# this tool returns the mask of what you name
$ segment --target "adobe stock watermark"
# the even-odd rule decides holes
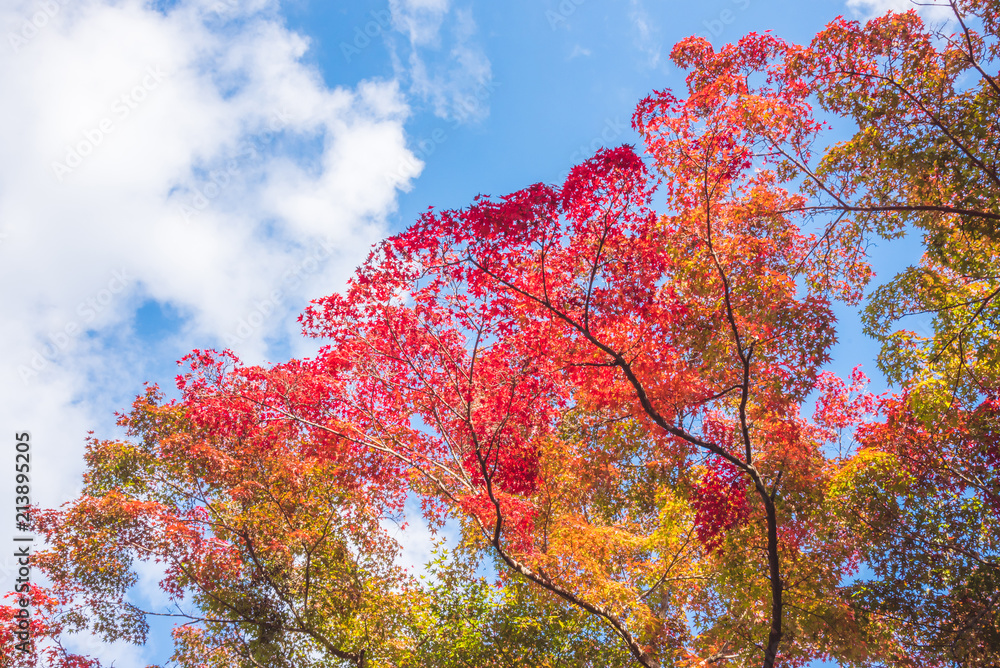
[[[25,46],[33,39],[53,20],[67,0],[44,0],[36,4],[38,9],[29,17],[25,19],[17,30],[8,32],[7,37],[10,48],[15,53]]]
[[[18,641],[15,647],[26,655],[32,648],[31,621],[31,566],[32,544],[35,538],[30,533],[32,529],[31,506],[31,458],[32,440],[29,430],[14,433],[14,479],[15,487],[14,526],[17,533],[13,538],[14,544],[14,553],[18,568],[14,591],[16,593],[17,611],[14,615],[17,629],[15,635]]]
[[[721,10],[715,18],[709,19],[701,22],[707,31],[698,34],[703,37],[711,43],[713,39],[719,37],[725,30],[726,26],[730,25],[736,21],[737,13],[732,9],[727,8]],[[742,12],[749,8],[752,0],[731,0],[731,3],[738,12]]]
[[[555,10],[546,10],[545,15],[551,30],[555,31],[558,27],[567,23],[568,19],[586,0],[561,0]]]
[[[609,147],[619,137],[631,128],[631,123],[629,119],[616,116],[615,118],[606,118],[602,130],[588,143],[581,144],[578,148],[570,157],[570,162],[575,165],[591,157],[601,148]]]
[[[272,114],[267,126],[267,130],[254,136],[240,145],[236,155],[226,161],[224,165],[218,169],[208,171],[206,179],[191,188],[191,196],[187,201],[177,205],[177,209],[185,223],[189,223],[208,207],[212,201],[216,200],[232,185],[234,181],[249,164],[259,161],[265,146],[273,136],[287,127],[290,117],[289,112],[284,109]]]
[[[418,175],[422,166],[426,159],[436,152],[439,146],[445,143],[449,136],[448,129],[453,130],[480,109],[483,103],[489,99],[501,84],[493,79],[478,84],[473,92],[457,98],[457,104],[458,112],[450,124],[450,128],[438,127],[433,130],[426,136],[418,141],[409,156],[400,160],[395,170],[386,173],[384,177],[386,183],[393,187],[397,187]]]
[[[138,83],[115,99],[110,107],[110,114],[102,119],[94,126],[83,131],[81,139],[72,144],[67,144],[65,156],[62,161],[52,161],[53,174],[60,183],[70,174],[82,165],[86,157],[92,154],[117,128],[124,121],[148,98],[151,92],[158,88],[167,75],[157,66],[148,66]]]
[[[280,307],[291,291],[303,283],[307,276],[319,272],[324,261],[333,255],[336,248],[328,238],[320,241],[318,246],[303,259],[284,273],[279,286],[270,292],[266,297],[255,302],[253,310],[239,320],[233,331],[224,336],[226,347],[233,349],[253,336],[270,318]]]
[[[401,159],[395,171],[385,173],[385,180],[387,184],[395,188],[415,177],[419,174],[422,163],[426,163],[426,159],[436,151],[438,146],[447,141],[448,135],[444,128],[438,127],[433,130],[428,137],[421,139],[410,153],[409,157]]]
[[[33,348],[29,362],[18,366],[18,374],[25,385],[41,372],[63,352],[69,348],[73,341],[87,330],[86,325],[95,321],[100,314],[107,310],[115,299],[128,288],[132,280],[126,269],[111,271],[112,276],[106,285],[93,296],[80,302],[75,311],[78,317],[67,322],[64,326],[48,333],[46,341],[39,347]]]
[[[606,118],[601,131],[588,141],[580,144],[570,156],[569,161],[571,168],[592,157],[600,148],[607,148],[614,145],[619,138],[631,128],[631,121],[626,117],[615,116]],[[567,169],[558,175],[558,182],[564,182],[569,175],[571,169]]]
[[[238,8],[240,4],[240,0],[224,0],[219,2],[214,3],[209,12],[219,16],[221,16],[229,11]]]
[[[454,114],[452,118],[452,129],[479,115],[485,102],[490,99],[501,84],[491,78],[484,81],[479,81],[471,92],[466,93],[456,96]]]
[[[373,41],[391,27],[391,14],[388,9],[372,10],[368,13],[373,18],[362,25],[355,26],[351,42],[342,41],[339,46],[341,52],[346,62],[350,63],[353,58],[361,54]]]

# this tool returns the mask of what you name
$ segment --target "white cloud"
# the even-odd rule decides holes
[[[911,0],[847,0],[846,5],[855,15],[866,19],[882,15],[889,11],[901,13],[914,9],[926,20],[938,25],[953,20],[953,14],[950,6],[945,3],[922,2]]]
[[[35,438],[33,497],[48,507],[72,497],[78,489],[84,437],[91,428],[104,437],[111,433],[114,409],[123,409],[153,369],[163,372],[145,346],[179,356],[194,346],[233,347],[255,362],[268,356],[270,342],[294,347],[295,317],[308,299],[335,291],[385,230],[384,218],[395,209],[397,193],[421,167],[406,147],[407,100],[395,81],[365,81],[331,89],[303,59],[309,42],[284,26],[274,0],[183,0],[160,12],[141,0],[6,1],[0,8],[0,156],[0,304],[5,324],[0,330],[0,424],[5,435],[28,428]],[[149,298],[171,306],[184,317],[178,333],[169,341],[141,342],[131,329],[136,309]],[[9,499],[11,479],[1,476],[0,497]],[[398,166],[411,165],[401,181]]]
[[[392,519],[382,519],[381,526],[388,532],[389,536],[399,544],[400,551],[395,563],[414,574],[420,573],[433,560],[435,550],[440,548],[453,549],[459,541],[459,528],[455,519],[449,519],[443,527],[432,528],[424,517],[419,501],[412,494],[406,501],[402,518]]]
[[[634,31],[634,45],[644,56],[646,65],[651,68],[656,68],[661,62],[661,42],[658,29],[653,23],[641,0],[631,0],[629,16],[632,22]]]
[[[448,0],[390,0],[394,26],[408,36],[408,45],[399,45],[395,39],[390,41],[397,76],[409,82],[410,92],[426,101],[437,116],[460,123],[483,120],[489,113],[489,99],[498,84],[493,81],[491,64],[477,40],[477,27],[470,8],[448,11]]]
[[[110,270],[125,267],[136,277],[131,288],[191,310],[198,333],[219,335],[280,278],[284,265],[297,260],[302,247],[326,236],[355,254],[381,232],[380,219],[395,206],[395,188],[383,175],[408,156],[402,124],[408,110],[394,83],[364,83],[356,89],[326,89],[317,73],[299,62],[308,44],[265,15],[244,16],[238,29],[209,30],[199,7],[187,4],[165,16],[133,2],[112,6],[92,2],[72,17],[61,15],[16,53],[7,55],[0,81],[10,100],[0,111],[0,136],[7,159],[0,169],[0,209],[9,234],[2,249],[16,258],[1,270],[16,276],[20,262],[30,262],[34,279],[16,291],[17,308],[42,309],[45,320],[73,318],[73,306],[99,288]],[[313,146],[313,155],[299,153],[299,145]]]
[[[390,8],[394,27],[401,32],[406,33],[411,43],[416,46],[436,45],[439,40],[439,34],[449,8],[449,0],[389,0]]]

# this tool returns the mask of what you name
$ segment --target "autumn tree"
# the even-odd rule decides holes
[[[43,563],[57,583],[83,596],[92,610],[124,605],[134,558],[158,559],[168,565],[164,586],[194,625],[179,627],[177,660],[279,665],[281,661],[391,665],[404,609],[418,599],[396,566],[379,520],[411,494],[422,501],[428,521],[458,520],[466,540],[494,559],[502,587],[529,587],[610,629],[634,662],[648,666],[699,662],[793,664],[832,651],[857,651],[850,611],[837,587],[857,561],[826,498],[831,469],[822,448],[841,412],[837,392],[825,392],[820,421],[808,419],[799,405],[828,378],[819,374],[834,340],[830,295],[853,295],[847,278],[835,276],[811,251],[816,242],[778,210],[800,201],[777,186],[774,173],[753,168],[737,135],[708,133],[676,140],[675,180],[665,188],[667,215],[650,209],[656,184],[630,147],[604,151],[574,169],[561,187],[536,185],[498,200],[482,198],[466,210],[426,214],[414,227],[380,245],[343,292],[320,300],[302,316],[306,332],[328,340],[317,357],[264,368],[243,366],[229,353],[195,353],[180,380],[181,402],[160,406],[155,394],[140,398],[124,422],[138,442],[93,442],[86,494],[63,513],[43,515],[39,524],[55,547]],[[95,577],[96,558],[111,560]]]
[[[108,638],[144,642],[148,628],[148,614],[126,599],[127,590],[137,582],[135,561],[158,562],[165,574],[160,586],[175,606],[168,614],[187,621],[174,629],[178,665],[203,666],[368,666],[387,651],[409,606],[410,577],[392,562],[398,548],[383,524],[400,510],[399,489],[391,477],[379,477],[364,452],[331,454],[325,441],[264,432],[231,437],[199,431],[180,406],[162,403],[160,395],[151,387],[120,420],[133,440],[89,442],[84,493],[65,510],[41,512],[35,522],[51,547],[36,560],[67,604],[59,619],[67,628],[93,631]]]
[[[151,617],[175,618],[173,665],[194,667],[329,666],[360,668],[378,666],[471,665],[504,668],[520,665],[503,642],[520,637],[518,655],[534,665],[605,665],[617,655],[605,629],[520,587],[498,588],[477,576],[465,550],[433,563],[432,577],[422,581],[395,562],[401,546],[393,536],[401,523],[406,481],[380,467],[396,464],[362,449],[347,449],[326,434],[275,423],[214,430],[212,420],[227,419],[224,413],[199,413],[195,403],[164,402],[160,391],[150,387],[119,420],[130,439],[88,442],[84,493],[65,508],[36,513],[36,527],[49,545],[32,564],[50,580],[46,587],[33,587],[28,653],[18,647],[16,607],[0,607],[0,644],[4,649],[2,667],[101,668],[98,660],[67,649],[66,638],[84,631],[110,641],[146,643]],[[127,594],[138,582],[140,562],[158,565],[164,575],[158,586],[172,606],[141,609]],[[210,372],[218,379],[226,375],[225,359]],[[193,362],[203,372],[204,355]]]
[[[952,16],[944,26],[928,26],[916,12],[891,13],[863,24],[838,18],[805,48],[770,39],[767,54],[755,48],[764,38],[752,35],[715,53],[703,40],[691,39],[675,47],[674,59],[691,70],[689,81],[699,93],[702,115],[730,113],[736,126],[757,130],[754,159],[777,162],[780,174],[797,181],[808,198],[797,211],[811,214],[824,256],[828,241],[854,247],[857,258],[869,241],[921,233],[926,250],[921,262],[874,290],[863,315],[868,332],[883,343],[878,365],[901,394],[883,401],[880,420],[859,432],[861,451],[837,473],[837,494],[845,518],[856,518],[851,532],[874,576],[856,584],[851,600],[890,655],[883,660],[901,665],[994,665],[1000,656],[998,608],[993,582],[997,578],[995,436],[993,424],[998,389],[997,232],[999,184],[997,158],[1000,149],[997,22],[1000,10],[996,2],[978,0],[941,4]],[[814,156],[821,129],[810,103],[855,125],[854,135]],[[657,136],[678,123],[669,113],[676,101],[667,93],[652,96],[644,105],[655,110],[647,127]]]
[[[502,577],[520,578],[609,624],[639,665],[654,666],[703,660],[774,663],[781,650],[788,664],[853,644],[849,611],[837,594],[838,583],[856,563],[825,500],[829,470],[822,449],[828,430],[804,416],[799,407],[816,385],[834,339],[830,295],[854,295],[848,280],[810,253],[816,242],[774,209],[793,208],[800,200],[777,186],[773,172],[753,169],[740,138],[720,130],[678,139],[674,179],[664,190],[669,214],[657,215],[650,207],[655,185],[630,147],[602,151],[572,171],[562,187],[536,185],[498,200],[482,198],[466,210],[427,214],[412,228],[380,245],[343,292],[318,301],[302,318],[307,333],[329,341],[316,358],[265,369],[239,366],[218,374],[221,357],[201,355],[182,385],[192,419],[221,437],[304,429],[380,459],[384,472],[423,498],[430,518],[453,516],[500,562]]]
[[[859,129],[854,136],[827,151],[813,178],[818,197],[851,219],[854,226],[892,238],[912,229],[923,234],[926,253],[918,266],[911,267],[875,292],[866,313],[868,331],[885,344],[880,367],[898,385],[917,383],[927,391],[950,393],[968,401],[996,387],[1000,362],[992,339],[998,323],[996,299],[1000,291],[997,276],[1000,211],[1000,78],[997,74],[1000,4],[985,0],[947,3],[954,15],[946,30],[928,28],[915,12],[888,15],[864,25],[838,20],[817,36],[800,63],[824,108],[853,120]],[[918,333],[906,323],[926,315],[934,316],[931,326]]]
[[[756,133],[753,156],[775,165],[780,175],[797,181],[808,197],[796,211],[813,214],[823,256],[827,242],[855,248],[855,258],[863,259],[864,244],[878,238],[893,239],[911,232],[921,234],[927,251],[920,263],[878,288],[865,311],[867,331],[885,344],[880,364],[890,381],[902,386],[916,379],[950,393],[983,392],[996,385],[998,363],[990,335],[996,325],[996,273],[1000,192],[1000,120],[1000,79],[997,74],[999,4],[989,0],[942,2],[953,18],[941,28],[928,27],[915,10],[887,14],[863,24],[843,19],[833,21],[807,46],[797,46],[769,36],[751,35],[716,52],[701,38],[690,38],[675,46],[672,58],[690,71],[688,85],[705,114],[727,114],[732,126]],[[649,97],[639,108],[651,118],[639,128],[652,135],[654,148],[662,125],[677,124],[670,112],[674,97],[668,92]],[[824,125],[814,119],[813,104],[843,120],[840,128],[856,126],[853,136],[815,153]],[[906,327],[907,323],[926,315],[934,317],[929,327]],[[848,270],[860,276],[868,269],[860,262]]]
[[[972,409],[961,407],[921,417],[919,399],[904,396],[887,399],[881,409],[883,420],[859,429],[860,452],[836,475],[833,497],[839,498],[853,528],[870,573],[845,589],[871,635],[880,639],[882,660],[891,665],[984,667],[995,665],[1000,653],[1000,576],[997,529],[1000,512],[1000,452],[997,448],[997,400],[987,400]]]

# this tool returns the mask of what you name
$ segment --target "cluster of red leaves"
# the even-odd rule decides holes
[[[253,456],[268,452],[285,462],[284,472],[294,477],[305,470],[304,465],[297,468],[287,453],[301,447],[304,455],[337,464],[329,469],[346,491],[369,496],[372,502],[399,511],[405,500],[405,477],[399,461],[370,447],[363,430],[371,425],[373,408],[390,402],[386,392],[376,395],[378,382],[364,388],[356,403],[338,372],[344,361],[329,354],[318,360],[294,360],[269,368],[243,365],[231,351],[196,351],[183,359],[190,371],[177,377],[185,417],[198,432],[213,435],[213,439],[186,439],[164,442],[166,453],[184,460],[192,471],[236,495],[241,493],[243,476],[241,450]],[[408,416],[384,414],[387,421],[379,425],[398,434],[408,427]]]
[[[64,648],[61,643],[65,625],[60,618],[60,614],[71,603],[66,598],[53,596],[52,592],[32,583],[25,593],[10,592],[5,598],[16,602],[24,596],[30,600],[30,621],[25,628],[22,624],[21,605],[0,605],[0,668],[102,668],[99,661],[70,651]],[[19,645],[28,647],[28,652],[23,651]]]
[[[460,510],[476,520],[489,532],[503,535],[507,543],[506,548],[517,554],[528,554],[533,551],[534,527],[537,510],[533,504],[517,497],[505,494],[497,495],[496,505],[484,491],[460,499],[458,505]],[[498,515],[502,520],[502,525],[497,527]]]
[[[858,439],[864,449],[893,454],[904,472],[913,477],[916,485],[931,490],[945,490],[957,496],[978,496],[996,513],[1000,514],[1000,485],[996,480],[995,472],[1000,466],[1000,395],[991,392],[976,406],[968,408],[956,404],[942,419],[931,421],[914,413],[911,395],[905,394],[883,397],[878,403],[878,412],[884,421],[865,424],[858,431]]]
[[[698,538],[710,553],[721,549],[726,533],[746,521],[750,513],[746,490],[747,485],[745,476],[733,465],[717,457],[712,457],[708,461],[705,469],[695,485],[695,492],[690,502],[695,511],[695,527]]]
[[[805,196],[814,189],[808,178],[802,194],[780,194],[772,185],[795,180],[811,170],[810,163],[819,133],[827,126],[816,119],[810,102],[817,86],[813,50],[788,43],[772,35],[752,33],[715,51],[706,39],[692,36],[676,44],[670,57],[687,71],[688,97],[680,99],[669,91],[656,91],[638,105],[632,125],[642,134],[661,171],[667,178],[666,188],[672,204],[680,210],[702,211],[707,204],[694,186],[736,190],[752,195],[746,208],[757,211],[784,212],[804,210],[810,203]],[[846,233],[850,220],[843,220],[835,234],[826,233],[810,242],[811,252],[798,259],[809,283],[851,303],[858,301],[871,272],[864,251],[853,235]],[[772,231],[766,238],[780,239]]]
[[[849,386],[838,376],[830,372],[822,372],[817,379],[815,388],[819,393],[813,414],[813,421],[825,431],[827,437],[832,440],[839,431],[861,423],[876,412],[878,397],[865,391],[870,379],[861,371],[860,365],[852,369]]]

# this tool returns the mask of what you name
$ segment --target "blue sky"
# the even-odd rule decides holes
[[[751,31],[771,30],[790,40],[805,41],[837,14],[860,17],[908,3],[894,0],[712,0],[702,3],[645,0],[409,0],[371,1],[183,0],[145,3],[137,0],[5,0],[0,3],[0,156],[0,265],[4,326],[0,331],[0,421],[6,433],[30,429],[36,441],[34,499],[48,507],[70,499],[79,490],[84,438],[90,429],[105,437],[116,435],[113,412],[127,406],[147,380],[171,389],[176,360],[194,348],[231,347],[250,362],[277,361],[308,353],[315,344],[299,337],[295,317],[309,300],[337,290],[373,243],[414,221],[428,207],[461,207],[479,193],[501,195],[537,181],[554,182],[600,146],[639,142],[628,124],[636,102],[653,89],[683,87],[683,77],[668,60],[672,44],[696,33],[718,46]],[[847,313],[842,320],[837,370],[861,363],[873,375],[873,350]],[[84,647],[127,668],[159,657],[162,648],[106,648],[87,640]],[[913,243],[874,249],[879,276],[886,277],[914,256]],[[0,585],[7,588],[14,562],[0,556]],[[414,537],[410,556],[418,561],[427,545]],[[155,592],[155,572],[144,573],[143,592]],[[11,498],[10,480],[1,476],[0,498]]]

